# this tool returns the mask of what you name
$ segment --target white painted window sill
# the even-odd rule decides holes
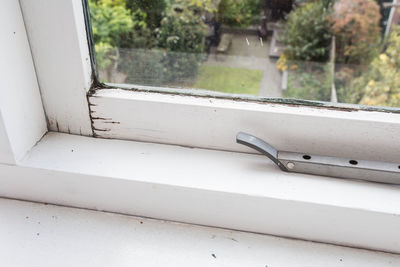
[[[317,266],[382,266],[400,266],[400,255],[370,251],[275,237],[214,228],[175,223],[122,215],[5,199],[0,199],[0,209],[2,216],[0,220],[0,235],[3,239],[0,243],[0,255],[3,265],[8,266],[158,266],[166,267],[171,266],[230,266],[247,267],[302,266],[308,267]]]
[[[26,156],[17,166],[0,165],[0,172],[5,174],[0,177],[0,195],[7,197],[143,216],[155,218],[255,232],[392,252],[400,253],[400,204],[400,187],[358,181],[354,181],[281,172],[263,156],[240,153],[234,153],[128,141],[99,139],[56,133],[48,133]]]
[[[0,235],[3,239],[0,243],[0,256],[4,266],[138,266],[166,267],[173,266],[197,266],[280,267],[284,266],[315,267],[345,266],[382,267],[400,265],[400,255],[356,249],[249,233],[175,223],[122,215],[5,199],[0,199]]]

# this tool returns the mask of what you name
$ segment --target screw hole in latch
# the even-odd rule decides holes
[[[303,155],[303,159],[308,160],[312,159],[311,158],[311,156],[309,155]]]
[[[349,163],[352,165],[358,165],[358,161],[354,160],[350,160]]]

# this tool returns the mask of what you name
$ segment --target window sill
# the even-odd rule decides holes
[[[250,154],[194,149],[165,145],[116,140],[106,140],[49,132],[16,166],[0,165],[0,196],[128,214],[175,221],[262,233],[391,252],[400,253],[400,233],[397,228],[400,223],[400,187],[364,182],[296,174],[283,173],[264,157]]]
[[[2,238],[0,253],[4,266],[149,266],[202,266],[262,266],[342,266],[361,266],[365,267],[380,266],[400,266],[400,256],[396,255],[301,241],[213,228],[173,223],[142,218],[48,205],[4,199],[0,199],[0,211],[4,220],[0,220],[0,234]]]

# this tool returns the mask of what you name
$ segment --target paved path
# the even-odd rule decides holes
[[[262,45],[257,36],[252,35],[248,36],[235,34],[233,38],[231,47],[230,47],[228,55],[215,55],[215,47],[212,51],[208,59],[204,64],[214,66],[221,66],[237,68],[244,68],[258,70],[262,70],[263,74],[260,86],[259,95],[266,97],[281,97],[282,93],[280,88],[281,82],[281,73],[276,69],[275,60],[271,60],[268,55],[269,51],[269,40],[265,41]]]

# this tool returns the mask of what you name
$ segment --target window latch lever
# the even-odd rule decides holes
[[[400,163],[379,162],[379,161],[360,160],[336,157],[293,152],[279,151],[275,148],[261,139],[246,133],[239,132],[236,137],[237,143],[245,145],[260,152],[265,155],[283,171],[308,174],[334,177],[356,179],[393,184],[400,184]]]
[[[256,137],[246,133],[240,132],[236,135],[236,139],[237,143],[245,145],[256,150],[265,155],[272,161],[283,171],[287,171],[287,168],[279,161],[278,156],[278,152],[274,147],[262,140]]]

